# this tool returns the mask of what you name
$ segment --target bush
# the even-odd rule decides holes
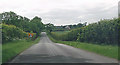
[[[13,25],[0,24],[2,25],[2,41],[3,43],[9,41],[11,41],[17,39],[23,39],[21,38],[26,37],[26,32],[25,32],[17,27]]]

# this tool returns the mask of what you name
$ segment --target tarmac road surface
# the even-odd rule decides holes
[[[32,46],[17,56],[11,61],[9,62],[12,63],[117,63],[119,62],[115,59],[110,58],[103,56],[90,52],[86,51],[76,48],[66,45],[52,42],[48,37],[44,31],[43,33],[42,31],[41,36],[39,43],[36,44]]]

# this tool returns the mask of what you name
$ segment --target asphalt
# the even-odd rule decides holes
[[[52,42],[48,37],[44,31],[43,33],[42,31],[41,36],[39,43],[36,44],[32,46],[17,56],[11,61],[8,63],[117,63],[119,62],[115,59],[110,58],[103,56],[90,52],[80,49],[72,47],[73,46],[63,45],[65,44],[56,43]]]

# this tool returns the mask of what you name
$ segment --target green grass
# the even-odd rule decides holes
[[[24,39],[20,40],[18,40],[6,43],[2,45],[2,63],[6,62],[10,60],[17,55],[23,51],[31,46],[36,43],[39,43],[37,42],[41,39],[40,38],[39,36],[36,40],[32,41],[28,41]]]
[[[2,64],[2,45],[0,43],[0,64]]]
[[[99,45],[90,43],[86,43],[74,41],[59,41],[54,39],[49,35],[48,35],[50,39],[54,42],[58,43],[62,43],[68,45],[78,48],[92,52],[105,56],[113,58],[118,59],[118,46],[106,45]],[[120,56],[119,59],[120,61]]]

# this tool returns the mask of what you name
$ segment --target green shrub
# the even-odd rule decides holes
[[[13,25],[0,24],[2,25],[2,41],[3,43],[9,41],[17,39],[21,39],[25,37],[26,36],[26,32],[25,32],[17,27]]]

